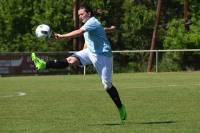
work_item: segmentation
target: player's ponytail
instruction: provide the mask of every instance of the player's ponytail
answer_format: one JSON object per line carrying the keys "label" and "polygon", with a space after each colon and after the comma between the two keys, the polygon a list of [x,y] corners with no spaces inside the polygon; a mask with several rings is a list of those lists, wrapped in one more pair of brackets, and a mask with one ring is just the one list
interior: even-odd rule
{"label": "player's ponytail", "polygon": [[89,12],[91,17],[94,16],[102,16],[100,15],[105,14],[108,12],[106,10],[98,9],[96,11],[92,10],[89,6],[81,5],[79,9],[84,9],[88,14]]}
{"label": "player's ponytail", "polygon": [[90,15],[91,17],[95,15],[91,8],[87,6],[83,5],[82,5],[79,7],[79,10],[82,9],[86,10],[84,11],[91,14]]}

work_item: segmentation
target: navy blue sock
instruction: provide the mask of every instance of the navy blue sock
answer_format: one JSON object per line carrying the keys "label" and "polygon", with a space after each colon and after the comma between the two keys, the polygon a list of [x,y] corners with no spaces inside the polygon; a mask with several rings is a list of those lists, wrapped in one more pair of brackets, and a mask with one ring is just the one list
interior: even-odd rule
{"label": "navy blue sock", "polygon": [[46,64],[46,69],[52,68],[57,69],[61,69],[65,68],[69,66],[69,62],[68,64],[67,60],[62,61],[54,60],[52,61],[47,61]]}
{"label": "navy blue sock", "polygon": [[107,92],[110,96],[113,101],[117,107],[117,108],[121,108],[122,107],[122,103],[119,96],[117,89],[113,86],[105,91],[107,91]]}

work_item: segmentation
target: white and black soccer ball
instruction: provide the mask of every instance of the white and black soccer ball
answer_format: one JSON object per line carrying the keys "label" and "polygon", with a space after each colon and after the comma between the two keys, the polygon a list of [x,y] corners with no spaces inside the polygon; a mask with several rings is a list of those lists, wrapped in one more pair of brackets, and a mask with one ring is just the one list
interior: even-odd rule
{"label": "white and black soccer ball", "polygon": [[40,24],[42,25],[38,25],[35,31],[36,37],[39,38],[47,38],[51,36],[51,30],[50,26],[49,26],[45,24]]}

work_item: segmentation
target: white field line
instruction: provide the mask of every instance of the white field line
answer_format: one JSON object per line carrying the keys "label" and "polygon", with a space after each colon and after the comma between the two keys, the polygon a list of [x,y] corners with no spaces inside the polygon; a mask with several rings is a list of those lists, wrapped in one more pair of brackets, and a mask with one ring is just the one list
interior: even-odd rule
{"label": "white field line", "polygon": [[[185,85],[181,84],[173,84],[165,85],[169,87],[173,87],[188,86],[200,86],[200,84],[199,83],[195,83],[193,84],[189,84]],[[16,93],[8,95],[2,96],[0,96],[0,97],[4,97],[5,98],[19,96],[23,96],[28,95],[24,92],[16,92]],[[139,88],[137,89],[144,88],[160,88],[164,86],[133,86],[126,89],[136,89]],[[101,88],[96,89],[98,88],[88,89],[79,89],[67,90],[70,91],[81,91],[79,90],[85,91],[83,90],[90,91],[105,91],[103,88],[103,86],[101,90]]]}
{"label": "white field line", "polygon": [[193,84],[189,84],[185,85],[183,84],[179,85],[181,84],[177,85],[173,84],[167,86],[171,87],[182,86],[200,86],[200,84],[195,84],[197,83]]}
{"label": "white field line", "polygon": [[193,84],[176,84],[162,85],[164,86],[160,85],[156,86],[157,85],[153,86],[154,85],[150,86],[134,86],[129,88],[129,89],[136,88],[159,88],[168,86],[169,87],[175,87],[188,86],[200,86],[200,84],[195,84],[197,83]]}
{"label": "white field line", "polygon": [[[151,88],[155,88],[170,87],[179,87],[184,86],[182,87],[187,86],[200,86],[200,84],[198,83],[194,83],[190,84],[176,84],[162,85],[156,85],[142,86],[132,86],[125,89],[125,90],[130,89],[138,89]],[[102,87],[103,88],[95,88],[85,89],[79,88],[81,89],[66,90],[69,91],[82,91],[80,90],[85,91],[83,90],[88,91],[102,91],[106,90]],[[123,88],[122,89],[123,91]]]}
{"label": "white field line", "polygon": [[17,96],[25,96],[27,94],[24,92],[17,92]]}
{"label": "white field line", "polygon": [[23,96],[28,95],[24,92],[16,92],[16,93],[8,95],[2,96],[0,96],[1,97],[7,98],[12,97],[19,96]]}

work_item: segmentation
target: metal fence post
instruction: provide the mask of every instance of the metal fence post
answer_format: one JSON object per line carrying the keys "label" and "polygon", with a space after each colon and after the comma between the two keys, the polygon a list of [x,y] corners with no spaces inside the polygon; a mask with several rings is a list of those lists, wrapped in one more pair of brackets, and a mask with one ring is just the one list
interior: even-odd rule
{"label": "metal fence post", "polygon": [[156,49],[156,72],[158,72],[158,51]]}

